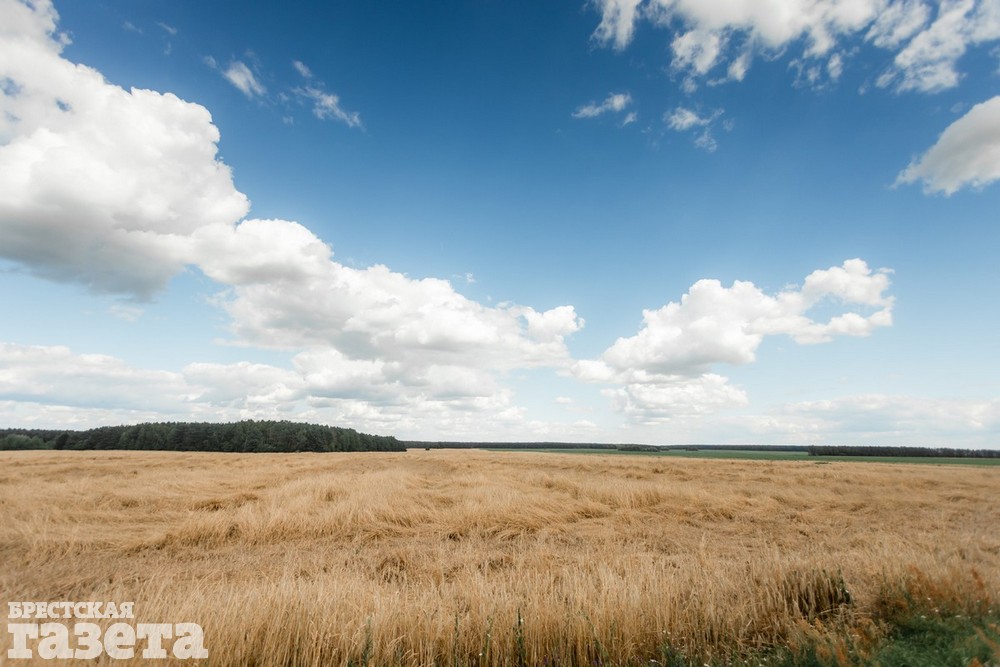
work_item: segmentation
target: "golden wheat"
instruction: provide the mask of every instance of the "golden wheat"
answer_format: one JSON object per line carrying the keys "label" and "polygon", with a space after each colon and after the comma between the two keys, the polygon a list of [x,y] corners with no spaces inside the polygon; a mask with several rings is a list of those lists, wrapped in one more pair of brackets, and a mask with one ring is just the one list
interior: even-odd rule
{"label": "golden wheat", "polygon": [[[1000,468],[773,461],[743,461],[472,451],[422,451],[405,453],[254,455],[142,452],[0,452],[0,588],[4,600],[82,600],[135,601],[136,622],[201,623],[212,665],[430,665],[647,664],[671,649],[704,659],[735,657],[753,649],[788,642],[797,629],[848,611],[857,619],[870,618],[886,600],[887,585],[926,595],[935,604],[990,605],[1000,590]],[[3,633],[0,663],[11,637]]]}

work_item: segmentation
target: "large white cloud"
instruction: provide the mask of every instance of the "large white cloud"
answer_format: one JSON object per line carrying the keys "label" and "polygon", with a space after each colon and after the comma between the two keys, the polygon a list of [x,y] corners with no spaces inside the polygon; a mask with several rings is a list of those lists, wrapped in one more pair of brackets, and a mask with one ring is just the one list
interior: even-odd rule
{"label": "large white cloud", "polygon": [[[863,39],[895,54],[876,84],[901,90],[938,91],[958,84],[957,62],[970,46],[1000,40],[1000,18],[995,0],[944,0],[935,3],[922,0],[721,0],[709,3],[702,0],[595,0],[603,18],[594,33],[594,38],[622,50],[633,38],[635,23],[645,18],[657,25],[670,27],[674,33],[671,43],[674,68],[692,77],[704,77],[721,65],[728,65],[727,78],[742,81],[755,51],[770,55],[803,41],[802,58],[828,62],[827,70],[834,79],[842,66],[840,50],[848,50],[848,40]],[[810,67],[810,71],[818,73],[823,69]]]}
{"label": "large white cloud", "polygon": [[[827,342],[836,336],[863,336],[892,323],[893,298],[885,293],[889,287],[889,271],[872,271],[862,259],[851,259],[838,266],[810,273],[800,288],[789,288],[771,296],[750,282],[737,281],[727,288],[715,279],[698,280],[678,302],[671,302],[659,309],[643,311],[643,326],[635,336],[620,338],[597,359],[577,362],[572,369],[576,377],[584,381],[623,385],[610,392],[618,409],[640,421],[676,414],[696,413],[746,404],[746,395],[710,371],[718,364],[740,365],[755,362],[757,350],[766,336],[787,335],[800,345]],[[807,315],[816,305],[831,303],[848,309],[821,322]]]}
{"label": "large white cloud", "polygon": [[61,58],[62,39],[55,34],[56,11],[44,0],[28,5],[16,0],[0,0],[0,122],[0,256],[19,263],[36,273],[59,280],[79,282],[95,290],[148,298],[188,261],[190,233],[206,225],[234,223],[248,211],[248,200],[233,187],[230,169],[215,158],[219,133],[206,109],[168,94],[111,86],[97,71]]}
{"label": "large white cloud", "polygon": [[[755,352],[766,335],[787,334],[800,343],[826,342],[836,335],[865,336],[878,327],[891,324],[892,297],[885,295],[889,282],[887,271],[871,271],[863,260],[853,258],[841,266],[810,273],[801,288],[782,291],[775,295],[767,294],[750,282],[737,281],[727,288],[716,280],[707,279],[696,282],[679,302],[671,302],[659,309],[643,311],[643,328],[635,336],[618,339],[602,356],[603,362],[619,372],[643,371],[654,374],[700,374],[716,363],[743,364],[755,361]],[[850,310],[821,323],[809,318],[806,313],[826,298],[843,304],[868,307],[875,310],[868,314]]]}
{"label": "large white cloud", "polygon": [[302,225],[283,220],[247,220],[235,226],[210,226],[195,234],[195,261],[209,277],[232,287],[218,300],[232,318],[232,331],[239,341],[263,347],[293,348],[332,347],[352,359],[380,359],[410,364],[467,365],[501,370],[522,367],[562,365],[569,360],[564,338],[584,326],[571,305],[540,312],[530,307],[511,305],[488,307],[460,295],[446,279],[413,279],[379,264],[363,269],[348,267],[333,260],[331,249]]}
{"label": "large white cloud", "polygon": [[943,132],[936,143],[923,155],[913,161],[898,177],[897,183],[914,183],[921,180],[925,192],[941,192],[949,196],[965,186],[979,188],[1000,179],[1000,95],[976,105]]}

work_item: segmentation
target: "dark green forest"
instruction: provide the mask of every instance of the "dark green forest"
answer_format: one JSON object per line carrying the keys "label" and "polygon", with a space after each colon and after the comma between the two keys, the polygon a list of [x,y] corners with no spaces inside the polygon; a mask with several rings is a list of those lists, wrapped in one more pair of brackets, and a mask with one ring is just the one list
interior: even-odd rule
{"label": "dark green forest", "polygon": [[715,450],[802,452],[814,456],[1000,458],[1000,450],[870,446],[740,445],[651,445],[598,443],[401,441],[394,437],[365,434],[353,429],[287,421],[262,421],[247,420],[233,423],[169,422],[99,427],[86,430],[0,428],[0,450],[147,450],[237,452],[303,452],[406,451],[407,447],[417,449],[513,449],[575,450],[584,449],[652,452]]}
{"label": "dark green forest", "polygon": [[232,423],[206,423],[172,422],[100,427],[83,431],[39,429],[0,429],[0,450],[52,449],[57,450],[149,450],[239,452],[296,452],[405,451],[405,445],[394,437],[363,434],[352,429],[286,421],[261,421],[248,420]]}
{"label": "dark green forest", "polygon": [[1000,458],[1000,450],[975,449],[938,448],[903,446],[844,446],[832,445],[820,446],[808,446],[808,453],[812,456],[856,456],[879,457],[939,457],[962,458]]}

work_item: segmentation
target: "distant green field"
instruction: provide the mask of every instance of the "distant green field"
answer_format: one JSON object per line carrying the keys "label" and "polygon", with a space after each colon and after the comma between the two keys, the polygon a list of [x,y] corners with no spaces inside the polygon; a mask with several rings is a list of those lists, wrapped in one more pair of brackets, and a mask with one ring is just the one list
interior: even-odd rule
{"label": "distant green field", "polygon": [[738,450],[711,450],[707,449],[689,450],[639,451],[582,448],[578,449],[556,449],[528,448],[522,449],[490,448],[491,451],[535,452],[577,454],[653,456],[658,457],[728,459],[811,461],[819,463],[835,461],[856,462],[902,463],[995,466],[1000,466],[1000,458],[899,457],[861,456],[810,456],[805,452]]}

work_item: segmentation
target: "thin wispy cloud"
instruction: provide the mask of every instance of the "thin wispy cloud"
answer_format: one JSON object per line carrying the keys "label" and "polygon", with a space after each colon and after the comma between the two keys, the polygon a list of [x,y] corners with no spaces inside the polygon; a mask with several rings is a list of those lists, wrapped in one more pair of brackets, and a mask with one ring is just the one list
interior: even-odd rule
{"label": "thin wispy cloud", "polygon": [[718,109],[709,114],[704,116],[691,109],[683,107],[678,107],[664,115],[663,119],[669,129],[679,132],[697,131],[697,136],[693,139],[696,146],[709,152],[714,152],[717,148],[717,143],[714,137],[713,130],[715,123],[723,114],[722,110]]}
{"label": "thin wispy cloud", "polygon": [[335,120],[341,122],[352,128],[363,128],[363,123],[359,112],[345,110],[341,105],[339,96],[325,91],[315,86],[306,86],[306,87],[294,89],[294,93],[312,105],[312,111],[314,116],[322,120]]}
{"label": "thin wispy cloud", "polygon": [[249,98],[262,96],[267,92],[265,87],[257,78],[254,72],[243,61],[233,61],[222,73],[223,77]]}
{"label": "thin wispy cloud", "polygon": [[608,95],[603,102],[599,103],[593,102],[580,106],[572,113],[572,117],[580,119],[594,118],[607,113],[619,113],[624,111],[632,102],[631,95],[627,93],[614,93]]}
{"label": "thin wispy cloud", "polygon": [[313,115],[320,120],[332,120],[343,123],[351,128],[364,128],[360,112],[346,110],[343,106],[339,95],[327,91],[322,81],[317,80],[311,69],[304,62],[294,59],[291,64],[301,77],[307,80],[307,85],[293,88],[288,92],[297,100],[310,106]]}

